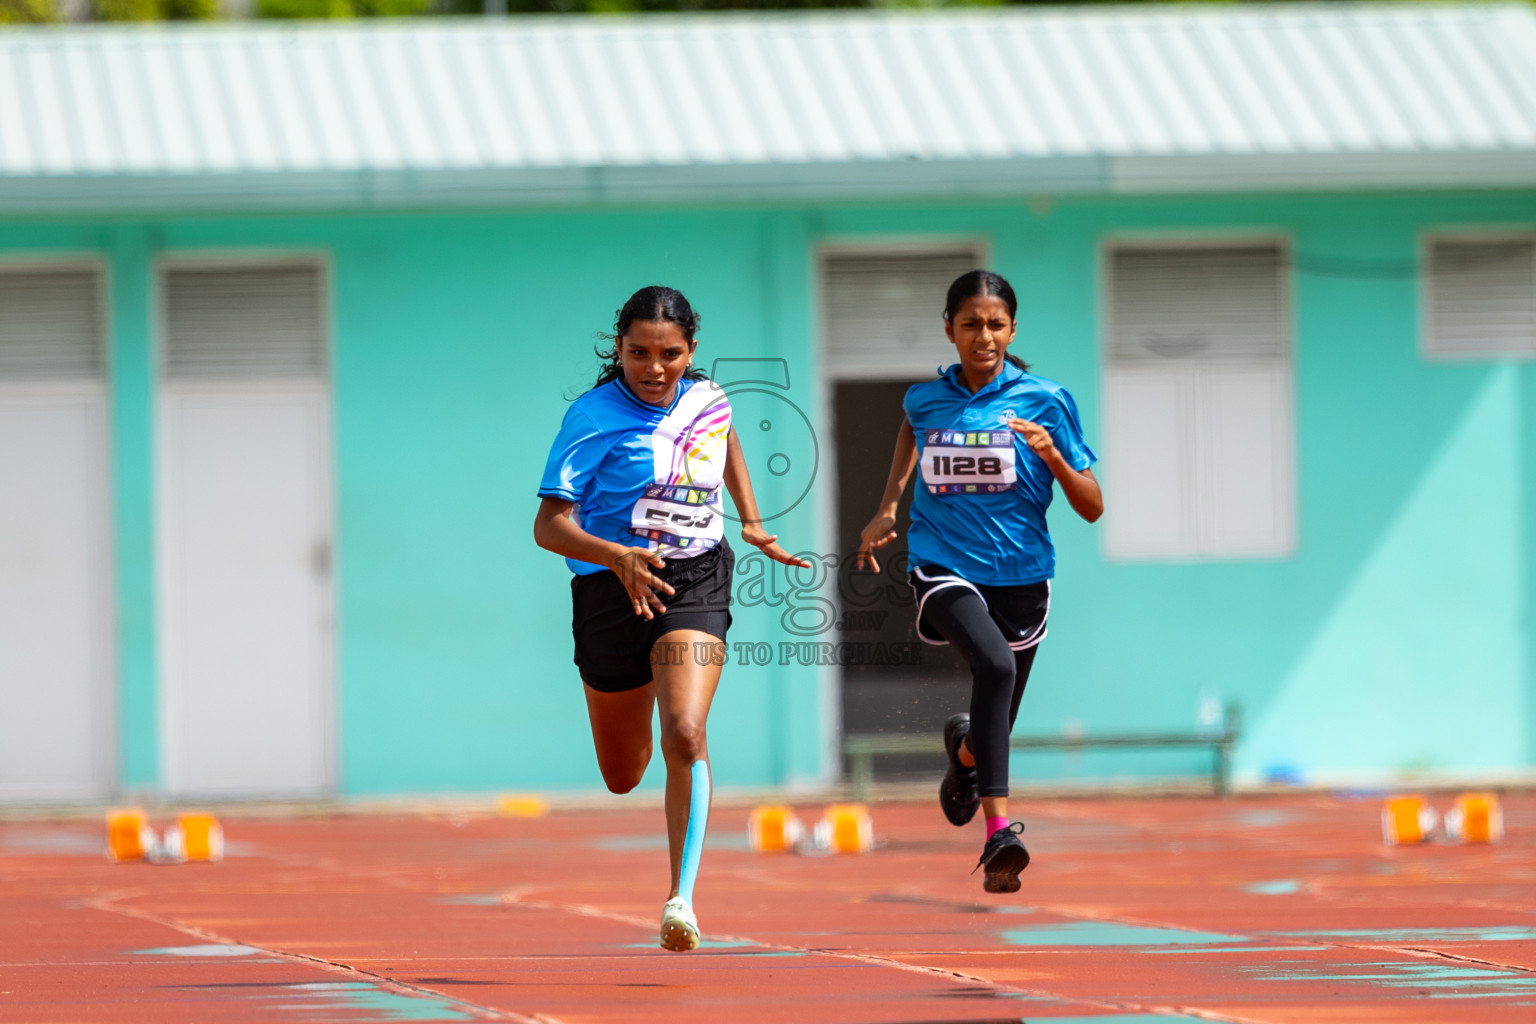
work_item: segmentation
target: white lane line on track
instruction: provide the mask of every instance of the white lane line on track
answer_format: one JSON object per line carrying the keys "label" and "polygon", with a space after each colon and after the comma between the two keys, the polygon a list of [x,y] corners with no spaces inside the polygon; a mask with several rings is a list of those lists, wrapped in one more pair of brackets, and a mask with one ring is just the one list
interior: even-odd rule
{"label": "white lane line on track", "polygon": [[[1242,1017],[1179,1005],[1146,1004],[1126,1001],[1067,997],[1045,990],[1005,984],[959,971],[913,964],[883,956],[762,941],[748,936],[718,934],[709,937],[729,942],[744,943],[765,949],[820,955],[885,967],[953,982],[981,985],[997,991],[1027,995],[1039,998],[1141,1014],[1184,1015],[1226,1024],[1273,1024],[1263,1019]],[[530,887],[523,886],[500,893],[501,905],[568,913],[654,929],[655,922],[585,904],[564,904],[524,898]]]}
{"label": "white lane line on track", "polygon": [[104,912],[122,915],[167,927],[210,943],[250,946],[279,959],[311,966],[332,973],[344,975],[356,980],[362,978],[382,989],[403,996],[434,999],[462,1009],[483,1020],[511,1022],[515,1024],[563,1024],[558,1019],[542,1015],[526,1015],[506,1012],[464,1000],[427,987],[402,982],[337,961],[257,945],[221,935],[206,929],[147,911],[118,905],[116,901],[143,894],[134,892],[106,896],[82,901],[82,905]]}

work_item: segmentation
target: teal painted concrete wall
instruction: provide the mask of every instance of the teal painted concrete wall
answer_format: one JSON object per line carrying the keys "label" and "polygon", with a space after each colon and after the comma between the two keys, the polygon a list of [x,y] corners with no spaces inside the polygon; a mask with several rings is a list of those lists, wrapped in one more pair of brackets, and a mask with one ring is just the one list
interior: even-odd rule
{"label": "teal painted concrete wall", "polygon": [[[1410,773],[1503,776],[1532,766],[1531,563],[1529,495],[1536,476],[1530,406],[1536,368],[1524,361],[1431,362],[1418,351],[1418,282],[1410,270],[1426,230],[1531,223],[1530,195],[1035,201],[1009,207],[920,210],[844,209],[817,219],[826,236],[863,240],[925,231],[986,238],[996,266],[1019,291],[1021,351],[1038,372],[1071,387],[1101,456],[1108,505],[1115,503],[1113,453],[1102,445],[1098,388],[1102,246],[1106,240],[1271,234],[1286,238],[1298,265],[1292,272],[1299,543],[1293,556],[1277,560],[1111,563],[1101,553],[1099,533],[1058,504],[1050,519],[1059,554],[1050,636],[1038,658],[1017,731],[1192,729],[1203,694],[1241,705],[1247,724],[1235,767],[1249,783],[1277,773],[1307,781],[1374,781]],[[1047,778],[1202,771],[1208,754],[1145,752],[1021,757],[1015,776]]]}
{"label": "teal painted concrete wall", "polygon": [[[600,787],[569,649],[568,577],[559,559],[535,548],[529,534],[538,472],[567,400],[591,383],[596,339],[633,288],[659,280],[683,288],[703,314],[700,357],[782,357],[791,369],[789,397],[827,437],[816,345],[815,252],[822,243],[980,238],[1019,292],[1022,354],[1076,395],[1114,505],[1114,457],[1099,432],[1100,249],[1106,238],[1265,232],[1284,236],[1303,263],[1293,274],[1299,542],[1293,557],[1263,561],[1115,564],[1102,557],[1099,532],[1059,505],[1051,518],[1060,556],[1052,625],[1022,711],[1019,731],[1193,727],[1202,693],[1241,703],[1248,725],[1237,768],[1250,781],[1282,768],[1308,779],[1370,781],[1409,771],[1509,774],[1533,767],[1531,506],[1536,486],[1536,367],[1526,362],[1429,362],[1418,352],[1416,279],[1308,272],[1308,258],[1412,265],[1423,230],[1531,221],[1531,194],[1028,201],[1011,204],[695,210],[560,210],[379,216],[0,224],[0,255],[97,252],[111,272],[114,516],[117,566],[120,760],[125,791],[157,786],[153,546],[153,258],[166,253],[323,252],[332,266],[338,571],[338,787],[349,795]],[[731,664],[710,723],[719,786],[803,784],[828,777],[832,669]],[[1020,758],[1018,778],[1202,771],[1206,754],[1127,754]],[[773,525],[791,549],[827,552],[825,478],[812,497]],[[732,641],[782,642],[785,604],[738,607]],[[797,482],[756,472],[763,504],[788,503]],[[801,577],[801,597],[831,586]]]}
{"label": "teal painted concrete wall", "polygon": [[[698,358],[706,364],[720,356],[776,357],[809,368],[809,312],[803,260],[785,268],[784,223],[760,213],[717,214],[654,212],[613,216],[552,213],[499,217],[173,222],[160,226],[163,251],[189,256],[200,251],[325,252],[332,267],[337,524],[340,789],[354,795],[511,789],[600,788],[579,681],[570,660],[568,574],[561,560],[533,546],[530,530],[544,458],[569,400],[590,385],[599,363],[592,352],[627,295],[657,279],[683,288],[704,315]],[[718,786],[789,784],[825,776],[824,719],[816,675],[777,665],[730,668],[711,717],[711,747]],[[764,611],[741,610],[732,637],[779,640],[777,624]],[[809,504],[777,523],[787,544],[815,548]],[[807,373],[792,381],[789,397],[809,408],[812,380]],[[761,472],[756,483],[762,504],[776,503],[775,477]]]}

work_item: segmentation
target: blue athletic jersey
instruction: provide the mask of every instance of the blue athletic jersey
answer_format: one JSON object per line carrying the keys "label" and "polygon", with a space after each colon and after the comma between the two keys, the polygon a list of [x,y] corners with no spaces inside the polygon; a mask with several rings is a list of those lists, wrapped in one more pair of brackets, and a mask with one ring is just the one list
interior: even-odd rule
{"label": "blue athletic jersey", "polygon": [[[548,458],[538,494],[574,502],[579,526],[599,539],[656,550],[669,560],[694,557],[716,546],[723,536],[723,512],[720,498],[732,409],[722,389],[713,382],[682,379],[672,406],[665,408],[642,401],[617,379],[586,392],[569,406]],[[566,558],[570,570],[583,576],[604,570],[603,566]]]}
{"label": "blue athletic jersey", "polygon": [[919,457],[909,536],[911,564],[944,566],[974,583],[1001,586],[1036,583],[1054,576],[1054,551],[1044,516],[1053,496],[1054,478],[1045,464],[1006,423],[1011,418],[1027,419],[1046,428],[1066,462],[1077,471],[1088,468],[1097,458],[1084,439],[1075,402],[1064,387],[1007,363],[995,379],[973,395],[964,385],[958,362],[943,371],[938,379],[911,386],[902,404],[914,433]]}

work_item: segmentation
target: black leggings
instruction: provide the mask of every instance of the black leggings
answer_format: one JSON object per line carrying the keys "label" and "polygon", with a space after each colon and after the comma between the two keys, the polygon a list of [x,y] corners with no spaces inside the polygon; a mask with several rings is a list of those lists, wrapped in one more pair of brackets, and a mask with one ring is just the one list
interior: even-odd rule
{"label": "black leggings", "polygon": [[1008,796],[1009,739],[1019,708],[1038,645],[1012,651],[979,594],[967,586],[947,586],[932,591],[923,605],[924,618],[959,652],[971,668],[973,681],[970,705],[970,731],[966,742],[976,763],[980,795],[987,798]]}

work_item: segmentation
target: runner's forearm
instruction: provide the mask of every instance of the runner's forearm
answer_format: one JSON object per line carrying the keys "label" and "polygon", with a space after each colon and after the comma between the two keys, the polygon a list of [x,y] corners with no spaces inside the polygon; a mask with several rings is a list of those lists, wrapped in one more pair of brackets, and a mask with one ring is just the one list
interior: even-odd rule
{"label": "runner's forearm", "polygon": [[628,549],[624,546],[602,540],[588,533],[575,523],[570,515],[572,503],[545,496],[542,501],[534,523],[534,540],[540,547],[560,555],[580,561],[611,567],[614,558]]}
{"label": "runner's forearm", "polygon": [[916,445],[910,424],[904,416],[898,432],[888,479],[876,514],[894,514],[916,464]]}
{"label": "runner's forearm", "polygon": [[1074,470],[1058,453],[1048,464],[1064,495],[1075,512],[1087,522],[1093,523],[1102,515],[1104,508],[1101,487],[1090,469]]}

